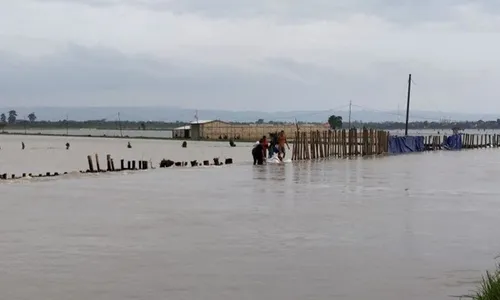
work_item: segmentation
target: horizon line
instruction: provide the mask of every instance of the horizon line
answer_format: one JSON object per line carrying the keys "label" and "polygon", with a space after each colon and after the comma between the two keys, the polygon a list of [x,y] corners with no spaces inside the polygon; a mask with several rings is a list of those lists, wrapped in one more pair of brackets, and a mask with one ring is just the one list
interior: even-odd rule
{"label": "horizon line", "polygon": [[[349,112],[349,108],[341,109],[327,109],[319,110],[321,109],[309,110],[274,110],[270,111],[258,110],[245,110],[231,109],[193,108],[189,108],[174,106],[162,105],[140,106],[62,106],[39,106],[35,105],[29,106],[24,105],[22,106],[0,106],[0,109],[11,109],[9,110],[24,109],[83,109],[102,108],[109,109],[117,108],[128,109],[141,108],[148,109],[159,108],[183,110],[221,112],[230,112],[243,113],[248,112],[271,113],[303,112],[313,112],[318,113],[325,112]],[[471,112],[449,111],[436,110],[414,109],[409,111],[411,115],[412,111],[418,112],[448,114],[481,115],[495,115],[498,113],[490,112],[485,113],[481,112]],[[406,109],[402,110],[392,109],[382,110],[384,109],[376,110],[369,108],[360,108],[353,111],[361,112],[360,111],[373,113],[396,112],[406,111]]]}

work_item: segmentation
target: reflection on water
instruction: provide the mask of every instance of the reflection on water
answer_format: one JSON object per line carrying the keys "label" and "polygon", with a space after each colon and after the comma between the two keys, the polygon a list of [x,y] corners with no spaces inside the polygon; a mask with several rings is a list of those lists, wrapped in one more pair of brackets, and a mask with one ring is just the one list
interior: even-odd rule
{"label": "reflection on water", "polygon": [[[500,201],[497,179],[500,171],[500,152],[496,149],[430,153],[380,158],[342,159],[319,162],[298,162],[281,165],[251,166],[250,146],[231,148],[216,144],[202,144],[186,153],[176,144],[146,142],[134,144],[133,155],[164,156],[209,156],[218,152],[238,158],[235,165],[212,168],[160,169],[126,175],[115,174],[69,177],[41,182],[26,181],[15,184],[0,184],[0,298],[6,299],[213,299],[446,299],[451,295],[467,293],[484,269],[492,267],[500,248],[498,236]],[[28,155],[16,149],[0,153],[2,164],[15,169],[14,160],[28,160],[30,168],[74,160],[94,149],[111,149],[122,155],[128,154],[122,141],[94,140],[92,144],[75,140],[75,152],[33,151],[41,160],[30,160]],[[47,145],[56,141],[31,141],[25,144]],[[18,141],[2,140],[2,144],[18,146]]]}

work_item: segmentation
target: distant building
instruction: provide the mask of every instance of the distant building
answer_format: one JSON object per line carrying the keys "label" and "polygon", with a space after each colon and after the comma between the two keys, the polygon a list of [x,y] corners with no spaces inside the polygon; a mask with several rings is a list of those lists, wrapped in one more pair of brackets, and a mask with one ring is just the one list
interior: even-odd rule
{"label": "distant building", "polygon": [[[289,140],[293,140],[297,129],[296,124],[257,124],[253,123],[249,124],[242,124],[225,122],[220,120],[199,120],[190,123],[189,128],[185,126],[178,129],[190,133],[189,135],[191,139],[197,140],[201,139],[210,140],[227,140],[231,139],[236,140],[248,140],[246,141],[258,140],[263,136],[269,136],[270,133],[278,132],[284,130]],[[300,130],[308,131],[313,130],[325,130],[326,125],[318,124],[300,124]],[[179,136],[181,132],[177,131]],[[174,137],[176,132],[174,129]]]}
{"label": "distant building", "polygon": [[187,126],[183,126],[175,128],[174,127],[172,134],[173,134],[173,138],[187,138],[185,139],[191,138],[191,126],[189,125],[185,125]]}
{"label": "distant building", "polygon": [[198,120],[190,123],[190,128],[191,134],[191,138],[195,140],[204,139],[218,139],[222,133],[227,134],[226,132],[229,127],[231,127],[231,124],[218,120]]}

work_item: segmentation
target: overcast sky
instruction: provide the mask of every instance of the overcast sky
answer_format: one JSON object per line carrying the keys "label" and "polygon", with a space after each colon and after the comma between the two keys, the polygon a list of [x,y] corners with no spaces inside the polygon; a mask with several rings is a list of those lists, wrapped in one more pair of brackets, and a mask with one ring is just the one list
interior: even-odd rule
{"label": "overcast sky", "polygon": [[357,105],[382,110],[404,109],[406,100],[407,76],[411,72],[414,80],[412,105],[415,109],[457,112],[500,112],[500,2],[492,0],[463,1],[457,0],[220,0],[3,0],[0,11],[0,106],[128,106],[153,105],[242,110],[325,110],[345,105],[351,100]]}

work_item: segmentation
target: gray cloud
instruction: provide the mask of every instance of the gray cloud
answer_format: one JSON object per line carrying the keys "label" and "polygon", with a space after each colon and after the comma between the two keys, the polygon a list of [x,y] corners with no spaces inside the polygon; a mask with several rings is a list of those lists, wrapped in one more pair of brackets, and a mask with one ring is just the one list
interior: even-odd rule
{"label": "gray cloud", "polygon": [[415,70],[414,107],[420,109],[463,110],[471,106],[468,99],[481,96],[482,101],[489,104],[488,109],[476,108],[478,112],[491,110],[492,105],[499,110],[492,93],[497,84],[489,78],[471,81],[471,77],[478,76],[470,73],[465,76],[444,71],[416,63],[380,62],[361,72],[347,72],[329,67],[320,67],[284,59],[269,59],[258,63],[265,68],[262,72],[245,70],[228,67],[179,63],[136,56],[128,56],[116,51],[101,48],[91,49],[79,46],[70,46],[66,51],[35,60],[29,60],[9,55],[0,56],[0,103],[4,106],[14,103],[18,105],[119,105],[123,106],[152,105],[178,106],[196,108],[219,108],[243,110],[267,109],[280,110],[328,109],[346,104],[351,99],[357,104],[368,108],[381,109],[395,109],[399,103],[404,108],[408,64]]}
{"label": "gray cloud", "polygon": [[[0,106],[25,105],[171,105],[196,108],[220,108],[246,110],[270,109],[281,110],[327,109],[345,104],[350,100],[361,106],[383,110],[404,107],[406,96],[406,76],[410,71],[415,77],[413,107],[426,110],[489,112],[500,108],[495,98],[497,82],[500,78],[497,55],[500,45],[496,38],[499,20],[495,15],[500,5],[492,1],[477,1],[471,4],[463,0],[424,1],[362,0],[320,1],[285,1],[172,0],[168,1],[138,0],[43,0],[7,3],[8,9],[0,11]],[[430,21],[442,22],[428,27],[421,25]],[[356,14],[366,14],[360,17],[351,17]],[[303,22],[312,20],[329,22]],[[121,5],[128,2],[132,7]]]}
{"label": "gray cloud", "polygon": [[392,22],[403,23],[413,23],[433,21],[441,22],[454,17],[454,9],[461,6],[474,5],[489,13],[498,13],[500,9],[500,2],[492,0],[480,0],[471,2],[470,0],[442,0],[438,1],[426,0],[419,1],[407,0],[400,1],[392,0],[340,0],[336,1],[322,0],[311,0],[307,1],[299,0],[278,1],[266,0],[215,0],[209,1],[199,0],[74,0],[48,0],[52,1],[73,2],[75,1],[92,6],[113,6],[126,4],[156,11],[160,10],[169,11],[180,14],[193,13],[215,18],[226,18],[259,17],[274,16],[290,22],[295,22],[303,20],[342,20],[353,14],[363,14],[380,17]]}

